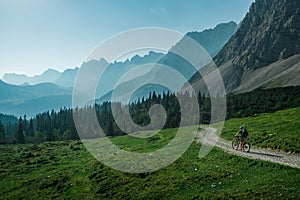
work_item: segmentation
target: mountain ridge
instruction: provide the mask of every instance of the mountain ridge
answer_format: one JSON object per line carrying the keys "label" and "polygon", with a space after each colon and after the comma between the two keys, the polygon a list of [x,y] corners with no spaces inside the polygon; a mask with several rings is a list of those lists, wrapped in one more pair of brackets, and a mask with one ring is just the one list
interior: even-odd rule
{"label": "mountain ridge", "polygon": [[3,81],[7,83],[18,85],[27,84],[33,85],[38,84],[44,82],[53,82],[58,78],[61,73],[58,71],[51,68],[50,68],[38,75],[28,76],[24,74],[9,73],[5,73],[2,78]]}
{"label": "mountain ridge", "polygon": [[251,6],[245,17],[242,21],[238,30],[237,31],[214,59],[215,63],[219,66],[232,59],[233,59],[233,64],[237,64],[247,70],[253,70],[267,65],[281,59],[285,59],[296,54],[300,53],[300,37],[299,39],[300,31],[300,2],[296,0],[256,0]]}
{"label": "mountain ridge", "polygon": [[[239,28],[222,49],[213,59],[219,70],[222,76],[227,93],[236,92],[246,92],[261,86],[265,84],[269,87],[274,86],[278,87],[292,85],[300,85],[300,82],[294,80],[293,84],[289,83],[279,84],[284,82],[275,79],[289,79],[292,75],[295,80],[294,74],[290,73],[283,76],[284,70],[281,69],[289,70],[289,68],[295,68],[300,61],[298,55],[300,51],[300,1],[294,0],[256,0],[251,6],[248,13],[242,21]],[[203,77],[199,74],[208,74],[210,66],[205,66],[200,73],[194,74],[190,81],[196,90],[201,90],[208,94]],[[282,66],[282,62],[288,63],[292,61],[288,59],[295,56],[292,60],[296,63],[287,67]],[[265,81],[255,80],[254,76],[258,76]],[[212,80],[217,77],[211,73],[209,78]],[[277,71],[278,74],[274,73],[270,77],[270,71]],[[256,70],[263,68],[265,70],[260,70],[260,74],[256,73]],[[275,82],[278,84],[267,84],[271,82]],[[253,85],[249,85],[250,81]]]}
{"label": "mountain ridge", "polygon": [[[217,54],[231,37],[237,30],[238,29],[238,25],[235,21],[230,21],[226,23],[221,23],[215,26],[214,28],[206,29],[201,32],[193,31],[186,34],[188,36],[200,43],[209,54],[212,57],[216,56]],[[214,46],[214,48],[211,47]]]}
{"label": "mountain ridge", "polygon": [[[180,52],[180,49],[187,48],[187,43],[190,43],[191,39],[200,44],[203,48],[208,57],[213,57],[215,52],[219,51],[235,32],[238,26],[235,22],[231,21],[227,23],[219,24],[213,28],[205,30],[201,32],[193,31],[195,32],[189,32],[183,36],[183,38],[179,41],[169,50],[167,54],[157,61],[157,65],[153,66],[150,71],[131,80],[125,82],[117,87],[126,88],[126,86],[138,86],[142,80],[155,83],[160,78],[167,80],[166,82],[174,84],[172,86],[178,85],[174,79],[174,77],[166,76],[163,66],[167,66],[181,74],[187,81],[193,74],[197,72],[194,66],[184,58],[177,54],[172,52]],[[156,84],[148,84],[147,87],[141,86],[143,88],[143,92],[139,92],[140,98],[148,96],[150,92],[156,91],[159,95],[160,93],[171,91],[169,90],[164,87],[159,88]],[[108,91],[104,96],[99,98],[96,102],[101,102],[101,98],[107,100],[112,92]],[[139,96],[135,95],[133,100],[137,100]],[[170,92],[178,92],[181,88],[177,87],[177,91],[172,91]],[[124,89],[123,93],[129,92],[128,90]],[[163,72],[163,75],[160,73]]]}
{"label": "mountain ridge", "polygon": [[[49,110],[54,109],[49,105],[53,105],[45,100],[46,104],[41,102],[47,97],[58,104],[61,98],[62,102],[61,107],[66,106],[71,106],[70,102],[72,97],[70,94],[77,74],[80,68],[76,68],[72,69],[67,69],[61,73],[57,80],[52,83],[53,88],[47,90],[46,88],[41,91],[41,94],[32,91],[32,85],[28,85],[14,86],[7,94],[11,95],[8,97],[3,96],[2,100],[0,103],[0,112],[10,113],[6,107],[10,107],[14,114],[21,115],[28,113],[33,113],[34,109],[39,108],[36,112],[42,112],[47,110],[47,104]],[[123,75],[135,66],[140,64],[144,64],[144,62],[170,65],[179,71],[179,73],[184,73],[187,68],[183,67],[187,65],[186,61],[182,60],[177,64],[178,58],[176,57],[167,55],[167,59],[165,54],[154,52],[149,52],[149,54],[144,56],[135,56],[123,62],[117,62],[111,63],[109,67],[105,72],[99,83],[100,87],[97,88],[96,95],[97,104],[99,100],[107,100],[110,96],[110,92],[114,87],[114,83]],[[211,29],[203,31],[206,34],[211,33],[216,29],[226,29],[225,34],[216,42],[212,41],[213,46],[217,43],[215,49],[211,47],[211,54],[219,49],[220,49],[236,30],[237,24],[231,21],[227,23],[223,23]],[[167,91],[166,88],[160,88],[155,84],[149,84],[137,91],[131,100],[136,100],[137,98],[148,97],[149,93],[155,91],[158,93],[162,93],[163,91]],[[206,41],[203,35],[203,32],[194,32],[192,33],[186,33],[193,37],[202,41]],[[91,61],[82,64],[80,67],[97,67],[97,61]],[[158,76],[161,78],[166,78],[166,76],[161,76],[157,70],[152,73],[152,76]],[[23,106],[31,104],[30,102],[36,105],[35,107],[30,107],[30,110]],[[192,75],[195,71],[190,71],[185,75],[188,77]],[[62,87],[65,93],[59,92]],[[87,66],[93,62],[95,66]],[[28,92],[24,91],[26,87],[30,91]],[[215,34],[223,33],[222,30]],[[46,110],[39,110],[44,107]],[[166,59],[167,60],[171,61],[167,64]],[[55,96],[59,98],[55,101],[55,97]],[[127,85],[131,85],[130,83],[126,82]],[[68,97],[70,101],[65,100]],[[46,106],[40,106],[40,104],[46,105]],[[194,68],[190,68],[191,70],[195,70]],[[138,77],[139,81],[142,77]],[[55,103],[54,107],[57,107]],[[208,42],[206,46],[210,43]]]}

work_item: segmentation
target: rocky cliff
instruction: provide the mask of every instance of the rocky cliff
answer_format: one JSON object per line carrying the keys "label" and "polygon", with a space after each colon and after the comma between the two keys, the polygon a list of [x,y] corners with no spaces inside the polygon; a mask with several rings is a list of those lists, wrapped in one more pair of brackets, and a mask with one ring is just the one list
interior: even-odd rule
{"label": "rocky cliff", "polygon": [[[298,69],[300,61],[300,26],[300,0],[256,0],[251,6],[245,17],[241,23],[239,28],[222,49],[214,58],[214,60],[222,76],[227,93],[234,92],[246,92],[261,86],[276,87],[281,87],[293,85],[300,85],[300,80],[295,79],[295,73],[299,73]],[[196,90],[205,90],[204,83],[200,74],[196,73],[190,80]],[[201,69],[204,74],[209,74],[209,65]],[[206,93],[208,91],[201,91]]]}
{"label": "rocky cliff", "polygon": [[300,53],[300,0],[256,0],[251,6],[249,11],[235,34],[228,42],[220,52],[214,59],[215,63],[219,66],[231,60],[233,64],[241,66],[243,69],[254,70],[277,61],[281,59],[285,59],[294,55]]}

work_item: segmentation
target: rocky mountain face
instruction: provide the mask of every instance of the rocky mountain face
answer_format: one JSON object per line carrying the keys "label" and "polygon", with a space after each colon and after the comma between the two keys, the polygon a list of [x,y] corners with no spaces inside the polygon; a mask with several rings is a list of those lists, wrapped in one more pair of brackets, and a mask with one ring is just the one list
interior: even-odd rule
{"label": "rocky mountain face", "polygon": [[[214,58],[214,62],[218,67],[223,79],[227,93],[234,92],[246,92],[261,86],[276,87],[280,87],[292,85],[300,85],[300,81],[295,80],[295,74],[291,73],[292,68],[297,74],[300,60],[299,54],[300,54],[300,0],[256,0],[251,6],[245,17],[241,23],[239,28],[236,32],[230,39],[224,47]],[[189,80],[197,90],[205,89],[204,82],[200,80],[204,78],[198,73]],[[209,65],[202,69],[203,74],[210,74]],[[215,78],[210,77],[211,81]]]}
{"label": "rocky mountain face", "polygon": [[257,0],[251,6],[249,11],[237,31],[220,52],[214,59],[215,63],[219,66],[232,59],[232,63],[241,67],[247,70],[254,70],[277,61],[281,59],[285,59],[296,54],[300,53],[300,0]]}

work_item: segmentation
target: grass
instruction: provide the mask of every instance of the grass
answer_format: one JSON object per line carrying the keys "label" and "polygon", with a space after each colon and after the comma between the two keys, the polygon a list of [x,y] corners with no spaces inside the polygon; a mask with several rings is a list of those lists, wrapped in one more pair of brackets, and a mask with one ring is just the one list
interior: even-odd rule
{"label": "grass", "polygon": [[226,121],[221,137],[223,137],[226,139],[231,140],[233,136],[238,130],[240,125],[242,125],[246,127],[249,133],[248,139],[246,139],[252,143],[250,144],[257,146],[267,148],[282,150],[287,152],[300,153],[300,107],[296,108],[290,109],[274,112],[276,113],[267,113],[245,118],[237,118]]}
{"label": "grass", "polygon": [[[288,199],[299,199],[300,189],[300,169],[293,168],[276,164],[234,156],[215,148],[204,158],[198,158],[200,144],[194,142],[184,155],[175,162],[167,167],[152,173],[136,174],[125,173],[107,167],[90,155],[80,141],[70,141],[66,142],[54,142],[37,145],[28,144],[22,145],[0,145],[0,161],[1,165],[0,174],[0,199],[47,199],[51,198],[68,199],[202,199],[246,199],[273,199],[277,198]],[[127,150],[139,152],[147,152],[163,147],[176,133],[176,129],[167,129],[154,136],[154,139],[137,139],[127,136],[112,138],[113,143],[120,145]]]}
{"label": "grass", "polygon": [[127,151],[140,152],[140,153],[151,152],[161,148],[166,145],[167,145],[176,134],[177,128],[172,128],[174,129],[169,129],[163,130],[151,137],[143,139],[144,138],[138,138],[130,136],[115,137],[111,138],[112,143]]}

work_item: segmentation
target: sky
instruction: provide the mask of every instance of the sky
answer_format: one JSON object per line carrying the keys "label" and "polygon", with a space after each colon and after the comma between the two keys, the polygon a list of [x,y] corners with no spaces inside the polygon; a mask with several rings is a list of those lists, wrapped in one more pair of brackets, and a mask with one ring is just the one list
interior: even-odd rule
{"label": "sky", "polygon": [[224,22],[228,22],[232,20],[238,23],[243,19],[251,4],[254,0],[150,0],[30,0],[0,0],[0,78],[6,73],[12,73],[25,74],[30,76],[40,74],[49,68],[51,68],[61,71],[68,68],[73,68],[80,65],[87,57],[92,50],[99,44],[108,38],[121,32],[136,28],[149,27],[159,27],[166,28],[178,31],[184,34],[190,31],[201,31],[205,29],[212,28],[218,24]]}

